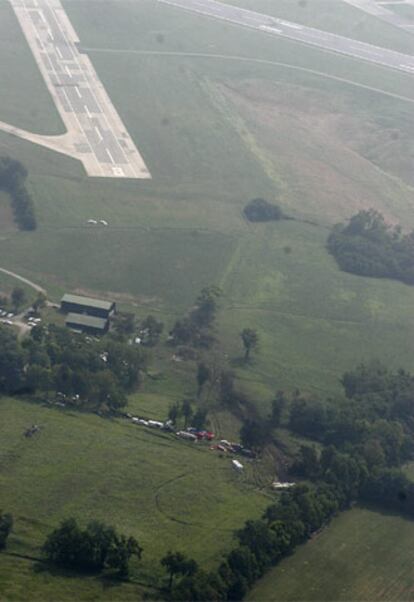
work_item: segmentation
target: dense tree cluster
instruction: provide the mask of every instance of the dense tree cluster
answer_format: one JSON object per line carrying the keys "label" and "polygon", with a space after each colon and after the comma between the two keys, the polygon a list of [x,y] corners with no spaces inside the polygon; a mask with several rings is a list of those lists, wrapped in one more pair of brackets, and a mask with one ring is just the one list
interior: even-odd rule
{"label": "dense tree cluster", "polygon": [[27,170],[21,163],[8,157],[0,157],[0,189],[6,191],[10,196],[15,221],[21,230],[32,230],[36,229],[36,221],[33,201],[30,196],[26,188],[25,183],[27,176]]}
{"label": "dense tree cluster", "polygon": [[189,314],[182,319],[176,321],[170,333],[170,341],[173,346],[184,345],[192,346],[198,348],[209,348],[214,341],[214,337],[211,331],[213,327],[218,307],[217,302],[221,294],[221,290],[213,285],[202,290],[196,301],[195,306]]}
{"label": "dense tree cluster", "polygon": [[399,469],[402,464],[411,458],[414,452],[414,376],[403,370],[394,372],[379,364],[373,363],[369,365],[362,365],[344,375],[342,381],[345,393],[345,398],[323,402],[297,394],[291,405],[289,425],[294,432],[324,444],[324,448],[319,456],[311,446],[302,446],[294,469],[303,477],[322,479],[355,498],[361,498],[414,515],[414,487]]}
{"label": "dense tree cluster", "polygon": [[119,534],[113,527],[97,521],[90,521],[85,529],[81,529],[75,519],[71,518],[61,522],[59,527],[49,534],[43,547],[43,552],[48,562],[55,565],[82,571],[100,572],[106,570],[114,573],[118,576],[124,578],[128,577],[130,557],[134,555],[140,559],[142,554],[142,549],[135,538]]}
{"label": "dense tree cluster", "polygon": [[19,393],[43,394],[47,400],[51,394],[60,396],[74,405],[105,410],[113,410],[126,405],[126,394],[138,387],[141,371],[145,368],[146,357],[143,351],[136,347],[107,337],[101,340],[95,340],[83,335],[72,333],[68,329],[50,325],[46,328],[39,325],[33,329],[30,336],[22,342],[18,341],[16,335],[5,327],[0,327],[0,393],[14,394]]}
{"label": "dense tree cluster", "polygon": [[261,222],[276,221],[282,219],[284,216],[282,211],[279,206],[271,203],[262,198],[255,198],[248,202],[243,211],[246,218],[247,219],[252,222]]}
{"label": "dense tree cluster", "polygon": [[411,285],[414,285],[414,231],[403,235],[399,226],[394,227],[387,225],[382,215],[376,211],[371,209],[361,211],[350,219],[348,224],[339,224],[335,226],[327,241],[327,247],[329,251],[335,258],[340,268],[345,271],[364,276],[388,278],[396,279]]}

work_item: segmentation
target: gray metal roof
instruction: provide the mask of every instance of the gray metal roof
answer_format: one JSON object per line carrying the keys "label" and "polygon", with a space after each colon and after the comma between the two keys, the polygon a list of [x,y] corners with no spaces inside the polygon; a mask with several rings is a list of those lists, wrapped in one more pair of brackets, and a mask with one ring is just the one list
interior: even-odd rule
{"label": "gray metal roof", "polygon": [[107,310],[109,311],[113,306],[113,302],[96,299],[87,297],[70,294],[65,294],[61,300],[61,304],[63,302],[76,304]]}
{"label": "gray metal roof", "polygon": [[107,319],[93,316],[90,316],[85,314],[69,313],[65,319],[66,325],[70,324],[76,326],[85,326],[95,328],[101,330],[105,329],[108,321]]}

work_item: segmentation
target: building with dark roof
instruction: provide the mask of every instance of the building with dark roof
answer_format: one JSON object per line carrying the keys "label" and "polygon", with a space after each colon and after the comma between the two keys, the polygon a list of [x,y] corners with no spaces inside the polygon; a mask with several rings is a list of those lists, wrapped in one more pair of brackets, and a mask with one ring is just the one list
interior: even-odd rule
{"label": "building with dark roof", "polygon": [[102,335],[109,331],[109,322],[108,318],[104,318],[83,314],[73,313],[69,313],[66,318],[65,322],[66,326],[78,332],[82,332],[93,335]]}
{"label": "building with dark roof", "polygon": [[85,314],[91,316],[108,319],[116,310],[116,306],[115,302],[102,300],[81,296],[70,294],[65,294],[61,300],[61,310],[65,313]]}

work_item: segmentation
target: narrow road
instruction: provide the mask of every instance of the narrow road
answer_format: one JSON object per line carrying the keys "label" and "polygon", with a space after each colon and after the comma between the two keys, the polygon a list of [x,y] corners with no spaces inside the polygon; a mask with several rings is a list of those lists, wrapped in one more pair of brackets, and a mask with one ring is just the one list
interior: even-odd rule
{"label": "narrow road", "polygon": [[0,268],[0,272],[1,272],[14,278],[24,283],[32,288],[37,291],[45,295],[47,295],[46,290],[40,286],[26,278],[25,278],[14,272],[8,270],[4,268]]}

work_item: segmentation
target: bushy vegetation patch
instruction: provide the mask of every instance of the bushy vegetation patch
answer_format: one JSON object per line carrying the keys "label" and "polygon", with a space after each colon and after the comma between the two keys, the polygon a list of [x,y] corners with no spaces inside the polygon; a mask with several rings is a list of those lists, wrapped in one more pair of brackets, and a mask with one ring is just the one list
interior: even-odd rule
{"label": "bushy vegetation patch", "polygon": [[348,224],[337,224],[328,238],[327,247],[329,251],[335,258],[340,268],[345,271],[364,276],[390,278],[414,285],[414,231],[407,234],[403,234],[400,226],[391,226],[386,223],[384,217],[377,211],[371,209],[359,212],[350,219]]}
{"label": "bushy vegetation patch", "polygon": [[251,222],[260,222],[277,221],[282,219],[285,217],[282,211],[278,205],[273,204],[262,198],[255,198],[248,202],[243,211],[247,220]]}
{"label": "bushy vegetation patch", "polygon": [[61,522],[60,526],[49,534],[43,547],[43,552],[48,562],[61,567],[84,571],[101,572],[105,570],[112,571],[119,577],[124,578],[128,576],[129,568],[128,564],[132,554],[141,559],[142,549],[135,538],[119,534],[113,527],[98,521],[90,521],[85,529],[81,529],[75,519],[71,518]]}
{"label": "bushy vegetation patch", "polygon": [[7,157],[0,158],[0,188],[9,194],[11,199],[11,203],[15,221],[20,230],[33,230],[37,228],[36,220],[33,201],[28,192],[25,186],[25,181],[27,177],[27,170],[20,162]]}

